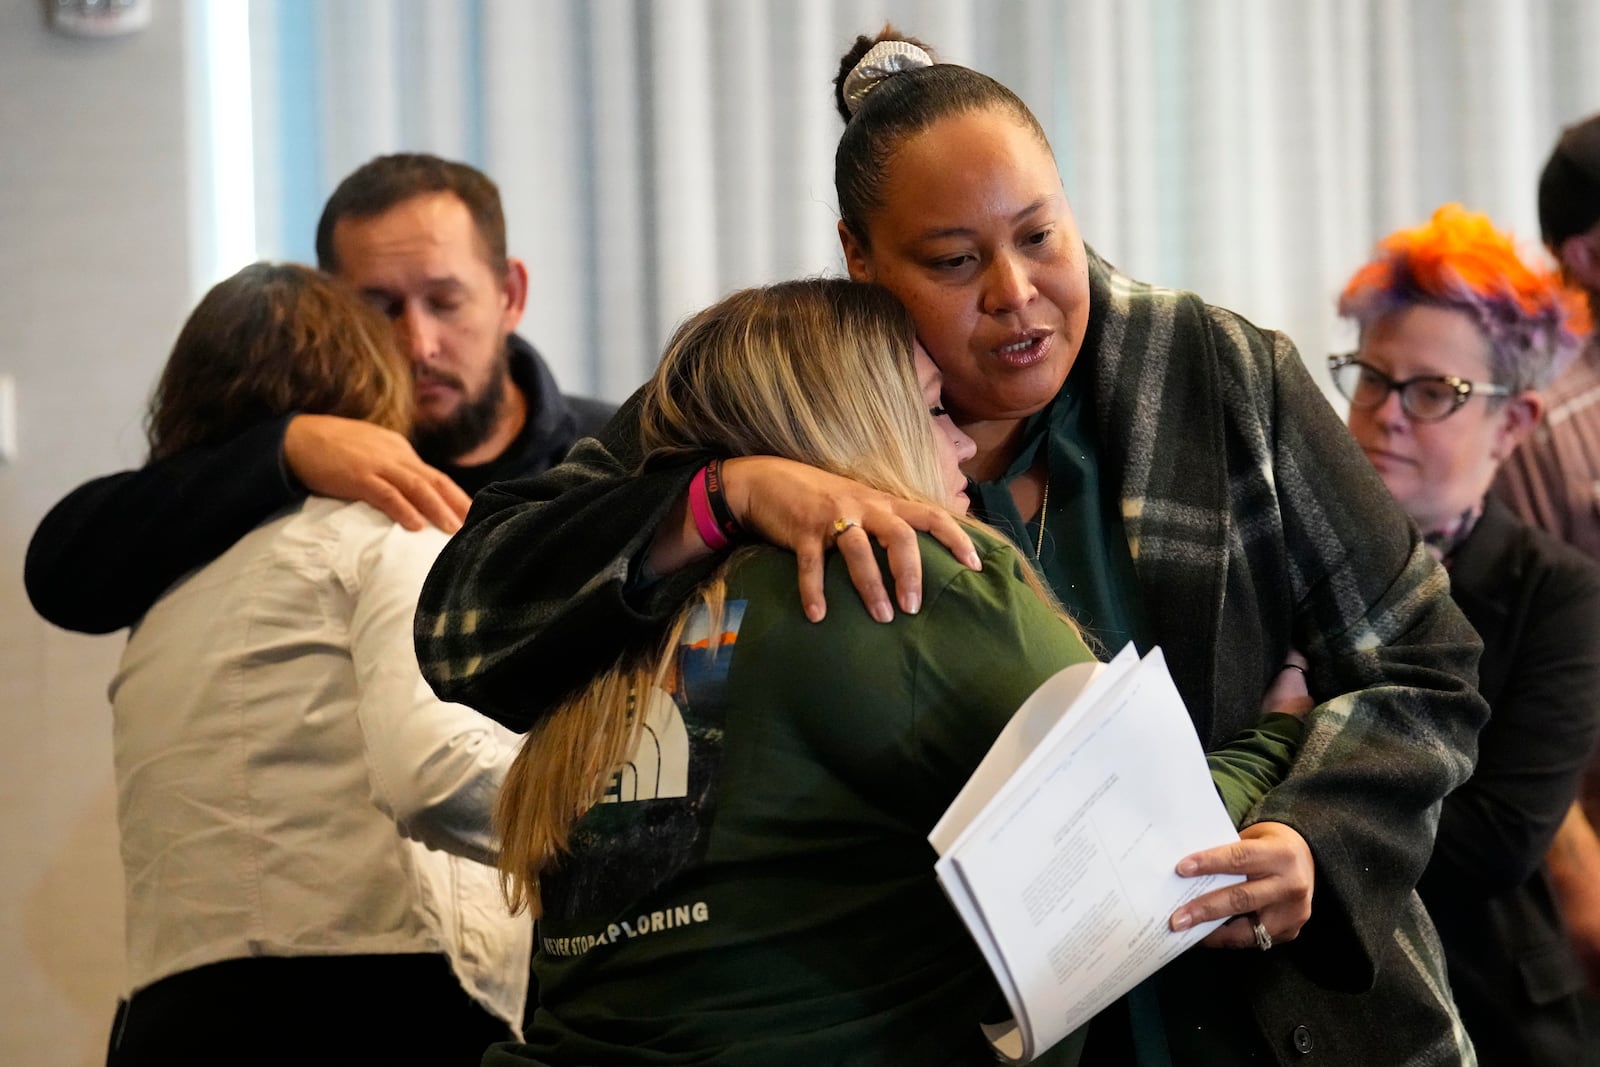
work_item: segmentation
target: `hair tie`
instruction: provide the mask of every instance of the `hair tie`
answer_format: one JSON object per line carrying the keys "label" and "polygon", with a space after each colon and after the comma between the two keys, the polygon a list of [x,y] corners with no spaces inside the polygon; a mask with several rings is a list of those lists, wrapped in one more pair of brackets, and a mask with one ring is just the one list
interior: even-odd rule
{"label": "hair tie", "polygon": [[935,65],[932,57],[922,48],[903,40],[885,40],[875,44],[866,52],[846,77],[842,87],[842,97],[851,116],[855,114],[868,94],[883,80],[898,73]]}

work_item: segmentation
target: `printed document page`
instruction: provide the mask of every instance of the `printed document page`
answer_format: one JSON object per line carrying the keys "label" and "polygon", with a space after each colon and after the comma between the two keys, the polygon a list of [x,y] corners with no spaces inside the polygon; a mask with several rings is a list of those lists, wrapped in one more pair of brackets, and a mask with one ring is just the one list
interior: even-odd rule
{"label": "printed document page", "polygon": [[1025,703],[929,838],[940,855],[936,873],[982,949],[1012,1007],[1016,1029],[1003,1039],[991,1032],[1000,1051],[1015,1062],[1028,1062],[1219,925],[1216,921],[1176,934],[1167,927],[1171,913],[1190,899],[1241,879],[1237,876],[1178,877],[1173,868],[1184,855],[1238,839],[1212,781],[1198,739],[1159,649],[1140,659],[1130,646],[1108,664],[1071,667],[1049,680]]}

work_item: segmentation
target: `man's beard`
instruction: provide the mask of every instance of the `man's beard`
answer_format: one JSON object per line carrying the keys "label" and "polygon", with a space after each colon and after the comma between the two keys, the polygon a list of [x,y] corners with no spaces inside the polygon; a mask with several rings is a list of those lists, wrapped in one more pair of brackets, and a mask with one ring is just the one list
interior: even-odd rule
{"label": "man's beard", "polygon": [[430,425],[416,424],[412,433],[413,444],[422,460],[434,465],[453,465],[459,457],[474,450],[485,441],[493,430],[504,405],[508,375],[506,364],[502,363],[491,376],[482,393],[476,398],[463,400],[454,414],[441,423]]}

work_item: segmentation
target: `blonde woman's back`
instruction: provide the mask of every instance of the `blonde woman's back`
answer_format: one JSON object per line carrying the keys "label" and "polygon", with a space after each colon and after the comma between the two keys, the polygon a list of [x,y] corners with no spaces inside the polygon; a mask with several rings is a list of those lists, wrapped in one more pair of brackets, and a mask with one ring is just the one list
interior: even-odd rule
{"label": "blonde woman's back", "polygon": [[1090,656],[1075,634],[1021,579],[1015,550],[982,536],[985,570],[970,572],[930,541],[924,555],[926,603],[921,613],[879,625],[851,595],[841,558],[828,563],[829,616],[818,626],[805,621],[795,600],[795,558],[780,549],[758,548],[729,571],[726,611],[712,633],[701,613],[680,643],[670,696],[659,691],[643,703],[646,726],[638,751],[599,803],[574,825],[572,855],[540,881],[545,912],[535,964],[542,1000],[526,1046],[493,1050],[486,1063],[993,1063],[976,1023],[995,993],[992,979],[935,880],[926,834],[1020,702],[1049,674]]}

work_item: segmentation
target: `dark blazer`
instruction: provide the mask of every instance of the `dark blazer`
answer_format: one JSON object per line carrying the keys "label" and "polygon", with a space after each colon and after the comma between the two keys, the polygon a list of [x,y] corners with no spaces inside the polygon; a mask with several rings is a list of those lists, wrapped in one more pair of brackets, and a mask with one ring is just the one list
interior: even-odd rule
{"label": "dark blazer", "polygon": [[1470,780],[1445,798],[1435,852],[1418,887],[1444,943],[1452,987],[1465,1025],[1484,1065],[1565,1065],[1581,1063],[1583,973],[1571,951],[1543,858],[1571,802],[1600,730],[1600,568],[1582,554],[1518,520],[1503,504],[1491,497],[1479,522],[1451,560],[1452,595],[1484,640],[1479,687],[1491,706],[1491,719],[1480,736],[1479,762]]}

